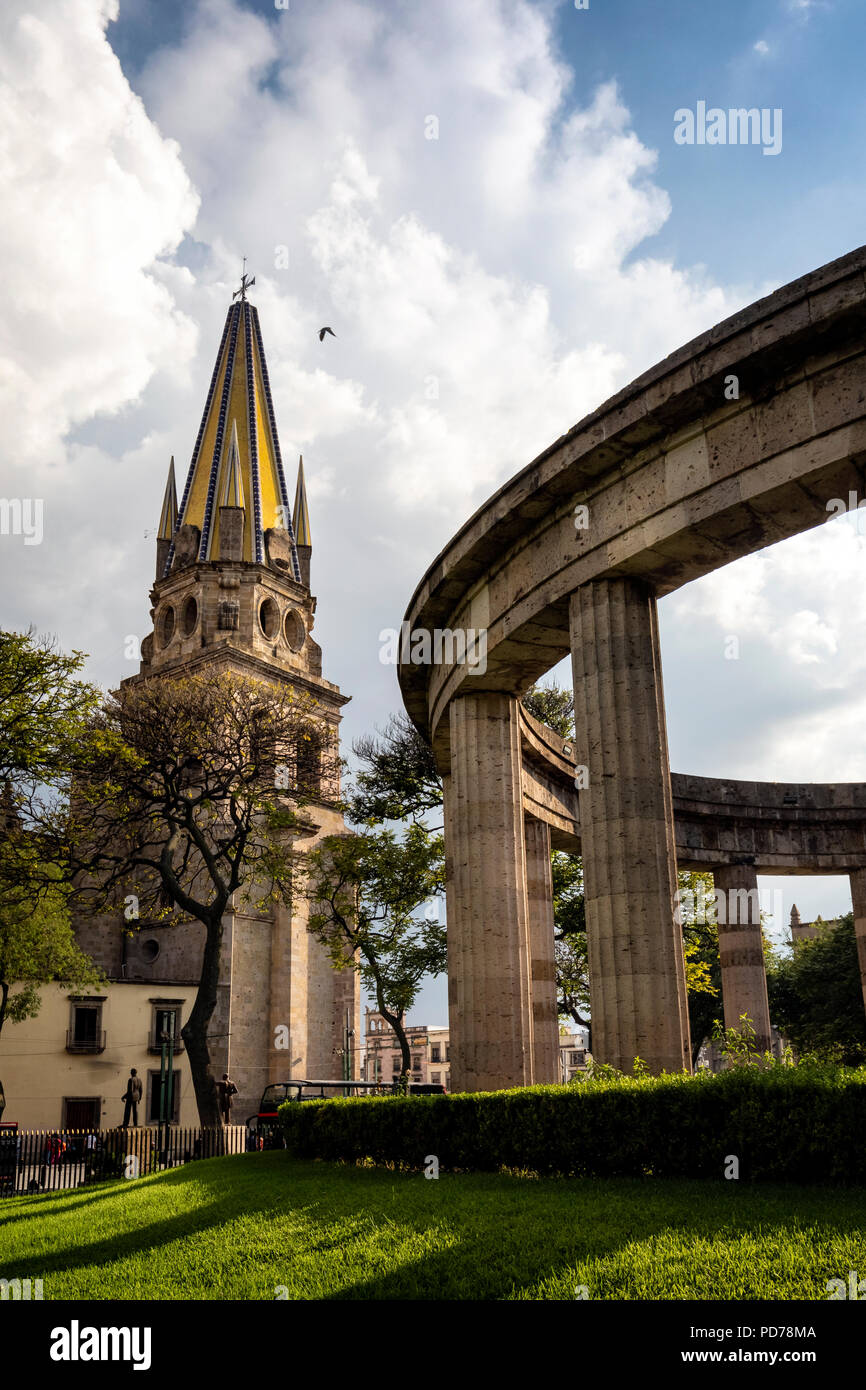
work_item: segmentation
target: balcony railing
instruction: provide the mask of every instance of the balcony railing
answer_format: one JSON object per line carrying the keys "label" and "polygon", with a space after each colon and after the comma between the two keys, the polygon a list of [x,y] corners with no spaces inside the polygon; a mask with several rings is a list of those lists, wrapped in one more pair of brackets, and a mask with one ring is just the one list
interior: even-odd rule
{"label": "balcony railing", "polygon": [[98,1032],[90,1038],[76,1037],[74,1030],[68,1030],[66,1040],[66,1050],[71,1053],[80,1054],[99,1054],[105,1050],[106,1042],[106,1031]]}

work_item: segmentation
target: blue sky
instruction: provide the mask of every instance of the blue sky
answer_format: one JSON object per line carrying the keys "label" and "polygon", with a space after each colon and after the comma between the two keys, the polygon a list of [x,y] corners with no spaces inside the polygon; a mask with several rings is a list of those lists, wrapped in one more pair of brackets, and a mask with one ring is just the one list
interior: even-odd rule
{"label": "blue sky", "polygon": [[[804,4],[770,0],[731,0],[723,6],[685,0],[590,0],[589,10],[576,10],[571,2],[536,7],[551,17],[557,47],[573,76],[573,103],[585,92],[613,78],[618,82],[641,140],[658,153],[657,178],[672,200],[672,215],[651,245],[655,252],[691,262],[698,257],[727,282],[758,278],[782,284],[860,244],[866,219],[863,130],[866,123],[866,89],[863,82],[866,11],[859,0],[811,0]],[[672,143],[673,111],[702,99],[717,107],[781,107],[784,113],[784,158],[763,157],[759,150],[682,148]],[[170,0],[151,0],[145,5],[121,1],[119,17],[108,35],[131,83],[159,49],[171,47],[189,26],[189,10]],[[243,9],[276,25],[289,19],[269,3],[245,3]],[[299,12],[321,0],[291,0],[291,10]],[[392,1],[391,11],[408,8]]]}
{"label": "blue sky", "polygon": [[[130,673],[125,638],[147,632],[155,527],[170,453],[186,469],[228,300],[246,254],[256,285],[284,458],[304,452],[314,541],[313,574],[325,674],[353,696],[344,723],[347,744],[400,706],[394,670],[379,660],[380,630],[398,625],[416,581],[450,535],[495,488],[579,418],[659,358],[753,299],[861,244],[865,222],[863,0],[734,0],[720,7],[690,0],[590,0],[590,9],[517,0],[290,0],[290,9],[232,1],[23,0],[0,15],[0,67],[7,137],[0,244],[8,289],[0,332],[0,397],[18,426],[0,442],[5,495],[45,497],[45,544],[0,546],[4,624],[35,626],[90,654],[91,675],[109,685]],[[661,626],[672,767],[677,771],[783,780],[866,780],[862,697],[866,643],[866,538],[846,517],[728,568],[663,600]],[[673,112],[696,105],[782,108],[783,150],[676,145]],[[844,879],[770,882],[807,917],[848,909]],[[444,1022],[444,981],[423,994],[415,1019]],[[741,636],[741,662],[723,661],[725,635]],[[331,322],[340,336],[320,346],[315,330]],[[440,122],[437,140],[424,136],[430,114]],[[289,249],[289,270],[276,268],[279,246]]]}
{"label": "blue sky", "polygon": [[[640,138],[658,152],[657,179],[671,197],[672,214],[652,249],[680,260],[703,259],[713,274],[732,284],[753,276],[783,283],[861,243],[866,194],[860,174],[864,162],[862,137],[866,107],[861,58],[866,37],[866,12],[858,0],[801,6],[744,0],[718,5],[672,0],[658,4],[629,0],[576,12],[568,5],[557,6],[557,32],[578,87],[616,77]],[[680,147],[671,138],[673,109],[695,106],[699,99],[717,107],[783,108],[784,145],[781,157],[764,157],[758,149]]]}

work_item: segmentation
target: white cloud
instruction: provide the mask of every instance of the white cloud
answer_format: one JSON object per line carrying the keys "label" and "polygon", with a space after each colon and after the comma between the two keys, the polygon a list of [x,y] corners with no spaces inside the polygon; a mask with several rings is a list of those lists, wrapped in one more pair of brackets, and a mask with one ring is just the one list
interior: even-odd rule
{"label": "white cloud", "polygon": [[72,0],[59,7],[50,0],[27,0],[26,5],[8,6],[0,13],[0,258],[5,268],[4,311],[0,325],[0,402],[6,419],[16,415],[16,454],[35,458],[57,447],[59,437],[68,427],[97,413],[115,411],[139,397],[159,361],[172,358],[181,368],[195,345],[195,324],[179,313],[155,260],[174,251],[195,216],[197,202],[175,145],[162,138],[129,87],[101,31],[116,5]]}
{"label": "white cloud", "polygon": [[[311,332],[302,365],[327,361],[336,380],[348,373],[381,424],[365,434],[364,489],[377,508],[415,498],[417,518],[428,525],[431,506],[452,521],[635,372],[726,313],[742,299],[707,283],[704,274],[648,258],[622,266],[645,238],[659,231],[670,211],[667,195],[650,181],[656,158],[631,129],[628,111],[613,82],[562,106],[570,76],[552,52],[549,26],[540,11],[520,3],[446,4],[393,12],[352,2],[305,10],[270,28],[221,0],[206,0],[181,51],[157,55],[142,81],[150,109],[176,137],[205,197],[196,235],[257,250],[256,267],[270,262],[274,244],[290,246],[294,302],[318,302],[318,322],[333,324],[340,339],[321,352]],[[425,139],[430,115],[438,120],[438,140]],[[226,103],[208,101],[213,90],[228,91]],[[417,554],[414,535],[407,533],[407,553]],[[231,183],[220,177],[229,161]]]}
{"label": "white cloud", "polygon": [[[139,83],[145,106],[133,96],[101,32],[108,11],[95,0],[32,1],[26,24],[4,19],[13,107],[5,158],[18,231],[6,250],[9,279],[33,283],[16,323],[16,405],[32,438],[48,438],[100,411],[46,476],[46,544],[28,558],[28,585],[16,612],[93,651],[107,679],[127,673],[117,656],[124,633],[146,629],[153,542],[143,536],[158,514],[168,453],[175,452],[181,477],[191,450],[225,310],[246,254],[256,287],[285,459],[303,451],[313,508],[313,569],[327,673],[354,693],[349,733],[380,719],[398,701],[392,671],[377,666],[378,630],[396,622],[429,560],[491,490],[630,377],[752,297],[752,287],[718,287],[702,269],[647,254],[641,245],[664,226],[671,202],[654,178],[655,156],[634,130],[624,94],[611,82],[577,92],[554,49],[549,17],[523,0],[443,0],[435,6],[393,7],[347,0],[277,12],[270,21],[224,0],[188,5],[183,40],[156,52]],[[40,180],[49,185],[42,246],[28,245]],[[85,575],[96,555],[101,574],[69,585],[68,575]],[[328,322],[339,336],[318,343],[317,329]],[[185,232],[197,241],[170,260]],[[426,139],[431,114],[438,118],[438,139]]]}
{"label": "white cloud", "polygon": [[827,10],[831,8],[831,0],[785,0],[785,8],[797,20],[803,23],[808,23],[813,15],[822,10]]}
{"label": "white cloud", "polygon": [[[866,597],[861,580],[866,557],[866,537],[857,530],[864,513],[853,513],[743,559],[685,587],[664,601],[663,630],[671,707],[677,711],[670,724],[675,765],[682,770],[761,779],[803,781],[866,780],[866,752],[862,739],[862,692],[866,678]],[[724,643],[730,635],[738,638],[739,656],[727,660]]]}
{"label": "white cloud", "polygon": [[753,46],[754,51],[762,55],[762,56],[768,54],[770,50],[769,45],[765,40],[758,40]]}

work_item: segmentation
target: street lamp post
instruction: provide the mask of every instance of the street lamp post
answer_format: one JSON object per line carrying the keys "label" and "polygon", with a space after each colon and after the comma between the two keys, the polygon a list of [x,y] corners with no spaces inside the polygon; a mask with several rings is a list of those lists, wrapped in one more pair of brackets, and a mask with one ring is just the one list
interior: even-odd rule
{"label": "street lamp post", "polygon": [[161,1155],[163,1166],[168,1167],[169,1135],[173,1104],[173,1075],[174,1035],[173,1031],[163,1030],[159,1035],[161,1050],[159,1125],[161,1136]]}

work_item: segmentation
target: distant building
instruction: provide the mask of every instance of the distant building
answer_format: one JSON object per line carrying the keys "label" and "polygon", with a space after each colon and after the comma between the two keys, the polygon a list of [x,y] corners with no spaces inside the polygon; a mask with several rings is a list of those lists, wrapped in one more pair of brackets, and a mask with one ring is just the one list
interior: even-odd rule
{"label": "distant building", "polygon": [[792,906],[790,917],[790,927],[792,942],[795,946],[803,941],[813,939],[819,935],[823,928],[836,926],[839,919],[832,919],[826,923],[820,916],[812,922],[802,922],[796,904]]}
{"label": "distant building", "polygon": [[[441,1084],[450,1091],[450,1053],[449,1028],[442,1026],[415,1025],[405,1028],[411,1056],[411,1069],[410,1080],[415,1083]],[[366,1009],[364,1047],[362,1065],[362,1079],[387,1083],[399,1077],[402,1067],[401,1051],[394,1031],[379,1012]]]}
{"label": "distant building", "polygon": [[569,1082],[579,1073],[585,1071],[589,1055],[587,1046],[588,1036],[585,1030],[571,1033],[561,1028],[559,1036],[560,1064],[560,1078],[563,1084]]}
{"label": "distant building", "polygon": [[135,1068],[144,1088],[137,1118],[141,1125],[155,1124],[160,1118],[161,1086],[161,1040],[164,1034],[173,1038],[172,1121],[188,1127],[199,1124],[187,1055],[180,1034],[181,1020],[187,1018],[197,990],[192,981],[161,986],[149,981],[113,981],[102,991],[80,996],[57,984],[44,985],[41,991],[41,1007],[37,1016],[4,1028],[3,1078],[8,1102],[4,1119],[17,1121],[22,1129],[67,1129],[110,1128],[122,1124],[124,1109],[123,1097],[131,1068]]}

